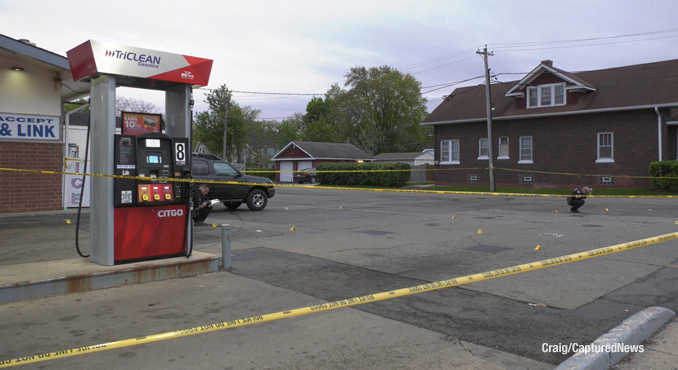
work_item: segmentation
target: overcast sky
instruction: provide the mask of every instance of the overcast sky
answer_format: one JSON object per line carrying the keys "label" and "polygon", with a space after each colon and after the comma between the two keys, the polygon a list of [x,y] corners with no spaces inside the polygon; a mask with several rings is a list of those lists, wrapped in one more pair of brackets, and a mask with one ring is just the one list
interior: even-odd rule
{"label": "overcast sky", "polygon": [[[462,0],[438,1],[378,1],[366,0],[322,1],[195,0],[191,1],[99,0],[0,0],[0,33],[16,39],[29,39],[40,47],[64,56],[68,50],[90,39],[212,59],[214,63],[208,89],[224,84],[233,91],[310,94],[322,96],[333,83],[343,84],[345,74],[354,66],[372,67],[388,65],[411,74],[421,82],[431,112],[454,87],[433,90],[443,85],[483,76],[483,61],[475,52],[486,44],[494,56],[489,58],[490,68],[499,81],[518,80],[524,75],[503,73],[527,73],[545,59],[553,60],[554,66],[572,72],[659,61],[678,58],[678,0],[499,1]],[[261,110],[260,118],[280,120],[297,112],[303,112],[311,96],[271,95],[235,93],[234,98],[240,104]],[[147,100],[164,109],[164,96],[161,92],[133,89],[118,89],[119,95]],[[205,110],[204,90],[195,90],[196,111]],[[456,86],[481,84],[483,79],[475,79]]]}

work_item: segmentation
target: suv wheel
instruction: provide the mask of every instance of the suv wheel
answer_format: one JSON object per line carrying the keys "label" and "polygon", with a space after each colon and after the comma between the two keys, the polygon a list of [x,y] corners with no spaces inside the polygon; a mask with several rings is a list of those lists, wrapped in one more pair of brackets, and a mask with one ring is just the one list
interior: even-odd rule
{"label": "suv wheel", "polygon": [[250,210],[255,211],[260,211],[264,209],[267,204],[267,197],[263,190],[259,189],[252,189],[248,194],[246,198],[247,205]]}
{"label": "suv wheel", "polygon": [[238,208],[242,203],[243,202],[222,202],[227,208],[233,210]]}
{"label": "suv wheel", "polygon": [[311,184],[315,184],[317,181],[316,177],[314,175],[312,178],[311,176],[310,182]]}

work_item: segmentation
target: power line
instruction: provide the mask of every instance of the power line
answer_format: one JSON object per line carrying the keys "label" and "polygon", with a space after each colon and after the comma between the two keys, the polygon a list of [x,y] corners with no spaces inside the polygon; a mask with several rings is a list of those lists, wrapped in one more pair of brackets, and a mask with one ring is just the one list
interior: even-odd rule
{"label": "power line", "polygon": [[[507,43],[491,44],[496,49],[508,48],[514,46],[530,46],[559,44],[566,43],[583,42],[610,39],[641,36],[654,34],[669,33],[673,33],[678,32],[678,28],[673,28],[675,29],[671,29],[631,34],[618,35],[603,37],[590,38],[580,39],[564,40],[550,41],[532,42],[516,43]],[[643,39],[638,41],[644,41]],[[634,40],[629,42],[635,42]]]}
{"label": "power line", "polygon": [[485,75],[479,75],[481,76],[476,76],[471,78],[456,82],[448,84],[443,85],[445,86],[440,87],[424,92],[421,93],[422,95],[438,90],[449,87],[466,82],[476,79],[485,77],[483,76]]}

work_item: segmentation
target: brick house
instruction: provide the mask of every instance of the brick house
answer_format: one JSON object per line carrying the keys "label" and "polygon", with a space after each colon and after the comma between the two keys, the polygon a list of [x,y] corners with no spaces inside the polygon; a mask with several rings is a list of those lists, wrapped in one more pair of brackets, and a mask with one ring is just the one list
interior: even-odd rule
{"label": "brick house", "polygon": [[270,159],[275,162],[276,176],[276,181],[281,182],[293,182],[293,171],[297,171],[308,168],[314,168],[321,163],[334,162],[340,162],[357,163],[373,161],[373,157],[351,144],[345,143],[331,143],[313,142],[291,141]]}
{"label": "brick house", "polygon": [[433,126],[436,146],[435,158],[438,168],[434,181],[440,185],[489,184],[488,157],[488,142],[492,144],[495,185],[500,186],[571,187],[576,186],[647,187],[651,180],[634,177],[647,177],[650,161],[678,159],[678,60],[673,60],[583,72],[569,72],[556,68],[550,60],[545,60],[521,80],[491,85],[492,117],[492,141],[488,137],[484,85],[455,89],[421,124]]}
{"label": "brick house", "polygon": [[[0,34],[0,167],[5,168],[30,170],[63,171],[65,150],[63,139],[63,117],[62,102],[77,98],[89,94],[89,83],[73,82],[67,58],[38,47],[27,40],[18,40]],[[12,213],[61,210],[63,206],[62,191],[63,182],[62,176],[5,171],[0,171],[0,213]]]}

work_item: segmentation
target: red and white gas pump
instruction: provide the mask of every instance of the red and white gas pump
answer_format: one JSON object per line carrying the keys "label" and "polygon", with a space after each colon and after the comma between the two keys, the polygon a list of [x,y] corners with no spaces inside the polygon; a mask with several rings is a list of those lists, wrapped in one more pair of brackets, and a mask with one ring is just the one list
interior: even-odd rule
{"label": "red and white gas pump", "polygon": [[[90,261],[103,265],[110,265],[141,260],[171,257],[189,253],[189,242],[192,238],[190,210],[188,204],[190,197],[188,183],[171,181],[190,178],[190,162],[192,87],[208,85],[213,60],[89,40],[67,52],[74,81],[90,81],[92,146],[91,173],[124,177],[142,177],[146,179],[92,177],[90,195]],[[125,132],[121,135],[115,135],[115,89],[121,86],[165,91],[165,117],[164,134],[159,132],[161,116],[133,117],[134,113],[128,112],[131,120],[144,125],[146,129]]]}

